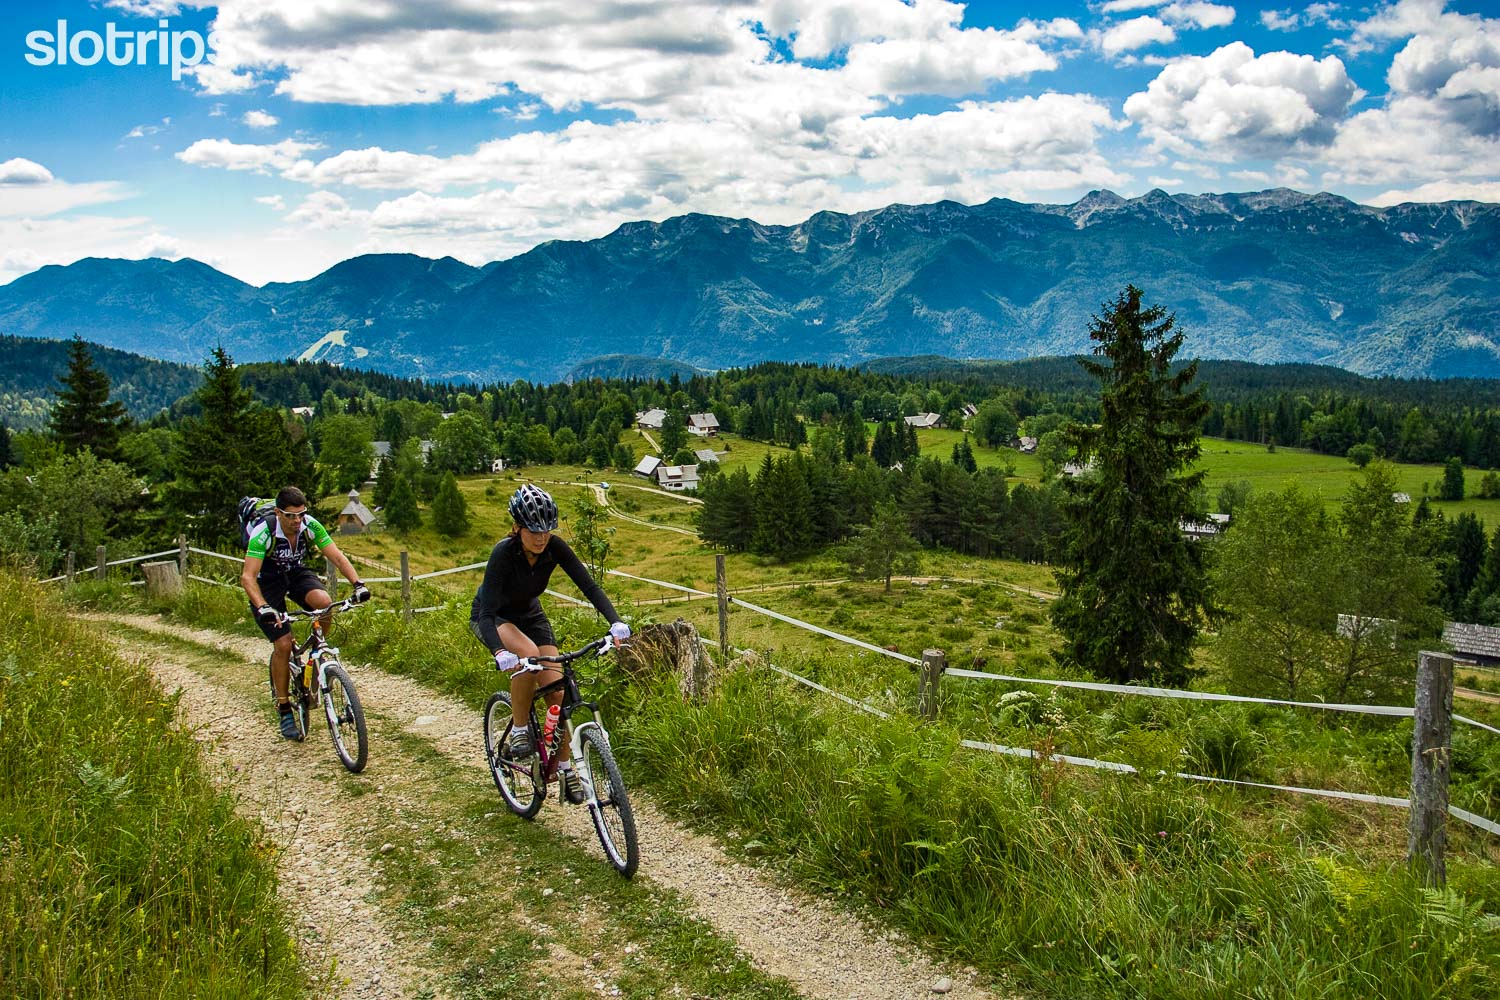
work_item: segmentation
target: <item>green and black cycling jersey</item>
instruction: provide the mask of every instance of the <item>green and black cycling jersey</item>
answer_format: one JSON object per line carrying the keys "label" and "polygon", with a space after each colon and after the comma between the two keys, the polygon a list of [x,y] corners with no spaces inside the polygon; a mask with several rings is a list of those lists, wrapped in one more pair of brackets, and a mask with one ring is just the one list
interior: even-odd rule
{"label": "green and black cycling jersey", "polygon": [[264,577],[286,575],[301,565],[309,542],[320,552],[334,542],[326,530],[311,514],[304,519],[301,529],[294,539],[288,539],[281,530],[278,519],[274,513],[262,518],[252,529],[247,543],[246,556],[263,559],[259,576]]}

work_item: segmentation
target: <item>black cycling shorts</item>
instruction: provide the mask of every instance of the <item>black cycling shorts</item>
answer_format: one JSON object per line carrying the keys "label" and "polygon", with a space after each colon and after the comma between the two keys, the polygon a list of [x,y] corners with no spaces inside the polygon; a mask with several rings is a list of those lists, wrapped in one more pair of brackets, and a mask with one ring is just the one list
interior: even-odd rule
{"label": "black cycling shorts", "polygon": [[[257,581],[266,603],[280,612],[288,611],[285,598],[289,597],[304,609],[310,609],[307,603],[307,596],[314,591],[326,591],[325,582],[314,572],[305,566],[298,566],[288,572],[259,577]],[[252,616],[267,638],[273,642],[291,631],[290,625],[283,623],[268,625],[262,622],[255,616],[256,608],[251,605]]]}
{"label": "black cycling shorts", "polygon": [[[497,630],[504,624],[512,624],[539,647],[546,646],[556,646],[556,640],[550,622],[544,612],[539,608],[533,612],[506,616],[496,616],[495,623]],[[478,620],[471,619],[470,625],[472,633],[483,642],[483,638],[480,633]]]}

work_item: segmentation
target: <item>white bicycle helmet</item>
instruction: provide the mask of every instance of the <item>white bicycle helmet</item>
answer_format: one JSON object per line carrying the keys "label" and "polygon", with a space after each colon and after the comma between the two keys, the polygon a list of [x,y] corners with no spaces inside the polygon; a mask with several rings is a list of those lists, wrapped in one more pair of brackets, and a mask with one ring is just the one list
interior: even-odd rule
{"label": "white bicycle helmet", "polygon": [[510,500],[509,511],[517,524],[533,532],[555,531],[558,525],[558,509],[554,500],[547,492],[532,484],[527,484],[520,487]]}

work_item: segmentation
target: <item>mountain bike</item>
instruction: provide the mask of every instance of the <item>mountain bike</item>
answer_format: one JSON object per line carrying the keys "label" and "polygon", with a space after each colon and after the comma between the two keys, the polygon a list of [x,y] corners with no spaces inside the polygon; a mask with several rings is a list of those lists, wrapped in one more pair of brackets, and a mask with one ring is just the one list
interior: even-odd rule
{"label": "mountain bike", "polygon": [[[536,751],[528,758],[517,760],[509,755],[508,738],[514,722],[509,691],[495,692],[486,705],[484,725],[486,760],[497,788],[510,809],[525,820],[535,817],[545,799],[548,782],[555,779],[562,739],[570,739],[571,754],[598,838],[611,865],[626,879],[635,873],[639,860],[637,834],[627,790],[596,702],[583,700],[571,662],[592,652],[601,656],[611,648],[611,639],[605,635],[576,651],[522,660],[520,669],[541,670],[558,667],[562,673],[561,679],[539,687],[528,711],[532,733],[538,734]],[[563,694],[559,719],[550,741],[540,739],[539,716],[545,718],[547,694],[560,690]],[[586,707],[593,717],[574,728],[571,722],[573,714]],[[559,800],[567,803],[562,781],[558,781]]]}
{"label": "mountain bike", "polygon": [[[313,626],[304,642],[295,643],[290,657],[288,694],[301,740],[306,738],[314,710],[321,705],[332,739],[335,751],[345,768],[353,773],[362,772],[367,760],[367,727],[360,699],[340,659],[339,649],[329,644],[323,629]],[[321,611],[303,611],[281,612],[283,622],[291,623],[318,618],[334,612],[348,612],[359,606],[350,598]],[[274,702],[275,689],[272,681],[271,689]]]}

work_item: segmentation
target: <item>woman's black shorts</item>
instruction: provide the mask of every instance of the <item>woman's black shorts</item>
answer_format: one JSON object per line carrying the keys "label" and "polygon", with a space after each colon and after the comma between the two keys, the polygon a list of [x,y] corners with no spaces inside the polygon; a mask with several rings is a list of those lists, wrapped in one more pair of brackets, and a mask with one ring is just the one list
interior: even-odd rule
{"label": "woman's black shorts", "polygon": [[[497,615],[494,620],[496,628],[508,623],[515,626],[538,646],[556,646],[556,640],[550,622],[544,612],[538,608],[533,612],[504,616]],[[478,621],[471,618],[470,626],[473,633],[483,642]]]}

